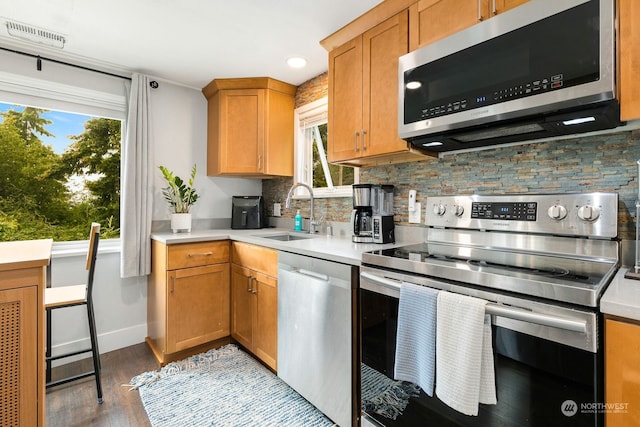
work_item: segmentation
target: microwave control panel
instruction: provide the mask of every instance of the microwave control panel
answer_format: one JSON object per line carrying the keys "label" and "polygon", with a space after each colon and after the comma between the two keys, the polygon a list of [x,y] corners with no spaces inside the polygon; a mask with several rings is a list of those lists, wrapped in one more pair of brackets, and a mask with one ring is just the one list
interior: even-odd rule
{"label": "microwave control panel", "polygon": [[522,98],[556,89],[561,89],[564,85],[564,78],[563,74],[557,74],[550,77],[546,77],[521,84],[504,88],[497,88],[485,93],[476,95],[470,99],[468,98],[456,100],[439,105],[431,106],[422,110],[421,119],[427,119],[442,116],[466,110],[507,101],[514,99]]}

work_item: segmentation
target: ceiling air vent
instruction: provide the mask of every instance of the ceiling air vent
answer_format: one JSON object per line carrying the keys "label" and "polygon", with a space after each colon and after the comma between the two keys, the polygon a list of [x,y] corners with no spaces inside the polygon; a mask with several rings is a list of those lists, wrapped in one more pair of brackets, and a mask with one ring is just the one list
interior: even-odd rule
{"label": "ceiling air vent", "polygon": [[39,28],[31,25],[9,20],[5,20],[5,24],[8,34],[13,37],[32,42],[34,42],[62,49],[64,47],[66,40],[64,36],[45,29]]}

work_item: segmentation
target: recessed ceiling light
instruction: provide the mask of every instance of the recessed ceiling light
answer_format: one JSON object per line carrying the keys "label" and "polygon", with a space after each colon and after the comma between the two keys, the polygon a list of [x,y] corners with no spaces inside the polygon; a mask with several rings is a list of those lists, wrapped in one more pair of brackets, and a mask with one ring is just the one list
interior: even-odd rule
{"label": "recessed ceiling light", "polygon": [[295,68],[303,68],[307,63],[306,59],[305,59],[301,57],[291,57],[287,59],[287,63],[290,67]]}

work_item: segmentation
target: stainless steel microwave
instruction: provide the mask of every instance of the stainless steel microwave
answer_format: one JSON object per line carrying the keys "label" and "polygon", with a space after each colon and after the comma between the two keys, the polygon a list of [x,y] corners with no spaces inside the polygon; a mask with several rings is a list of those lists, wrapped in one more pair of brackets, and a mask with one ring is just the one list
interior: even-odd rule
{"label": "stainless steel microwave", "polygon": [[531,0],[522,5],[401,57],[399,61],[399,135],[418,147],[433,151],[449,151],[611,128],[619,125],[619,107],[615,97],[615,0]]}

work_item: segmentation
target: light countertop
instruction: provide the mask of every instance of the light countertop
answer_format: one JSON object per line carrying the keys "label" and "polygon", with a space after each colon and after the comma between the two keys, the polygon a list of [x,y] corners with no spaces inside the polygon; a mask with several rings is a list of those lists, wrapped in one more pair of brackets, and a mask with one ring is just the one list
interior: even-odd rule
{"label": "light countertop", "polygon": [[[265,238],[267,236],[287,233],[300,234],[284,228],[265,228],[267,229],[244,230],[220,229],[194,231],[190,233],[174,233],[168,232],[152,233],[151,238],[169,245],[174,244],[227,239],[259,245],[279,250],[328,260],[341,263],[360,266],[362,252],[394,247],[407,244],[418,243],[423,240],[421,233],[416,233],[415,237],[402,240],[397,239],[395,244],[353,243],[350,236],[338,236],[316,235],[310,238],[290,241],[282,241]],[[302,236],[310,236],[303,233]]]}
{"label": "light countertop", "polygon": [[[319,235],[306,239],[287,241],[272,240],[264,237],[284,233],[299,234],[288,229],[282,228],[265,228],[267,229],[244,230],[218,229],[194,231],[190,233],[181,233],[161,232],[152,234],[150,238],[168,244],[174,244],[218,240],[232,240],[255,244],[279,250],[357,266],[361,264],[362,253],[369,251],[422,242],[424,240],[421,233],[401,233],[395,244],[376,244],[352,243],[350,235],[335,236]],[[621,267],[601,298],[601,312],[612,315],[640,321],[640,280],[625,279],[624,275],[629,267]]]}
{"label": "light countertop", "polygon": [[626,279],[624,275],[630,267],[621,267],[620,269],[602,296],[600,304],[600,309],[603,313],[635,320],[640,321],[640,280]]}
{"label": "light countertop", "polygon": [[43,267],[49,264],[52,249],[53,239],[43,239],[41,240],[18,241],[6,242],[0,242],[0,271],[4,271],[13,270],[36,267]]}

